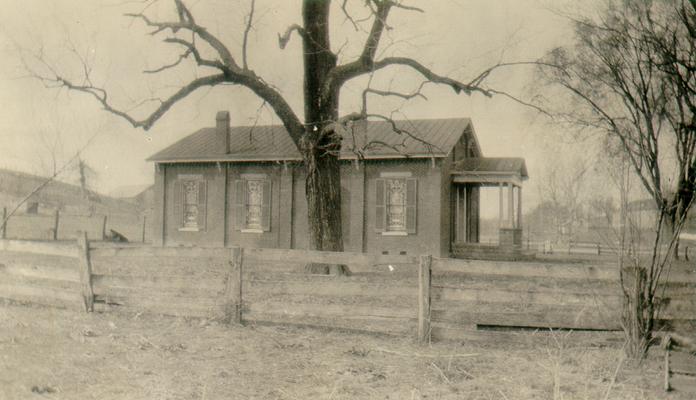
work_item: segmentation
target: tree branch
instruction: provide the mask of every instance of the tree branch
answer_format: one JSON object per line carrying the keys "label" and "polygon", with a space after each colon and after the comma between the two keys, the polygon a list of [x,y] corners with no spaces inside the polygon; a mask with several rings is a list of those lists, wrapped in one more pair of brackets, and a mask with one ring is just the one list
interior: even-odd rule
{"label": "tree branch", "polygon": [[290,39],[293,32],[296,32],[306,40],[306,32],[303,27],[296,24],[294,24],[289,27],[283,35],[278,34],[278,40],[280,49],[285,49]]}
{"label": "tree branch", "polygon": [[244,32],[242,50],[242,55],[243,67],[245,70],[248,69],[247,56],[248,36],[250,31],[252,27],[253,19],[255,8],[255,0],[251,0],[250,12],[247,17],[246,26]]}

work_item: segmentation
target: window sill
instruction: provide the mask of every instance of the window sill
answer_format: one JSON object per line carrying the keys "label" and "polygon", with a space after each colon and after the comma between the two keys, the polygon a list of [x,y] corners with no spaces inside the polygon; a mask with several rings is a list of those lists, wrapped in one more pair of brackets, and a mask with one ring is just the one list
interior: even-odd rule
{"label": "window sill", "polygon": [[178,231],[183,232],[198,232],[201,230],[198,228],[186,227],[188,228],[179,228]]}
{"label": "window sill", "polygon": [[382,236],[408,236],[408,233],[404,231],[384,231],[386,232],[382,232]]}
{"label": "window sill", "polygon": [[264,232],[263,230],[257,229],[241,229],[241,233],[253,233],[260,234]]}

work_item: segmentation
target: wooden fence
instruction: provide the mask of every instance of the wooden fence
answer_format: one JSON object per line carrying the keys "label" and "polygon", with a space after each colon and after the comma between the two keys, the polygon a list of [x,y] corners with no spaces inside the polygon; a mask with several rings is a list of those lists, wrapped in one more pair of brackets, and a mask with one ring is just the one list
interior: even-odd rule
{"label": "wooden fence", "polygon": [[[543,339],[545,334],[532,335],[516,333],[518,329],[548,332],[550,328],[583,331],[620,331],[621,298],[616,268],[609,265],[561,264],[530,262],[504,262],[442,259],[429,256],[417,257],[272,249],[211,248],[163,248],[89,243],[83,234],[78,241],[70,243],[17,241],[11,240],[0,241],[0,298],[105,312],[113,311],[146,312],[188,317],[213,318],[256,324],[267,323],[305,325],[418,337],[422,340],[490,341],[495,339],[521,341]],[[668,275],[660,317],[661,329],[691,334],[696,331],[696,276],[683,272]],[[350,276],[315,275],[305,272],[304,264],[310,263],[347,264],[352,272]]]}
{"label": "wooden fence", "polygon": [[131,242],[145,242],[148,229],[147,217],[135,215],[95,215],[91,216],[66,214],[56,210],[51,214],[16,214],[9,216],[7,208],[2,208],[0,216],[0,239],[37,240],[71,240],[80,232],[86,232],[89,240],[104,240],[112,237],[111,230],[115,231],[127,238]]}

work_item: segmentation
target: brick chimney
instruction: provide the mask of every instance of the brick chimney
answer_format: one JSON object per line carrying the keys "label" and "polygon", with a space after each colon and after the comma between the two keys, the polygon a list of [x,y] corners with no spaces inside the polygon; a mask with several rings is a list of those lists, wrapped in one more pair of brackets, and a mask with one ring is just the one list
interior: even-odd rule
{"label": "brick chimney", "polygon": [[228,111],[219,111],[216,115],[216,135],[219,141],[221,150],[226,154],[230,154],[230,116]]}

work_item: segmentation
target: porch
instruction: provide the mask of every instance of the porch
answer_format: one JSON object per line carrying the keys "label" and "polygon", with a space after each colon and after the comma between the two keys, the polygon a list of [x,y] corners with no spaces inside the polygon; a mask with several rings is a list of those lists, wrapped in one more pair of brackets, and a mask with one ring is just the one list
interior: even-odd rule
{"label": "porch", "polygon": [[[451,173],[453,189],[452,208],[452,251],[455,256],[471,256],[477,258],[497,258],[492,255],[503,256],[503,259],[517,258],[522,255],[522,183],[529,178],[523,158],[469,158],[454,163]],[[496,188],[498,192],[498,245],[480,244],[481,206],[481,188]]]}

